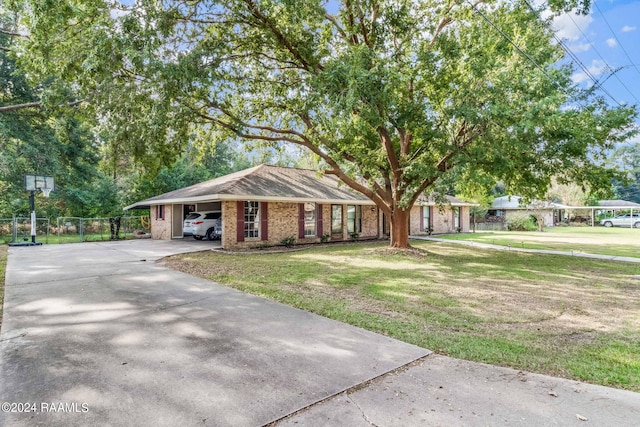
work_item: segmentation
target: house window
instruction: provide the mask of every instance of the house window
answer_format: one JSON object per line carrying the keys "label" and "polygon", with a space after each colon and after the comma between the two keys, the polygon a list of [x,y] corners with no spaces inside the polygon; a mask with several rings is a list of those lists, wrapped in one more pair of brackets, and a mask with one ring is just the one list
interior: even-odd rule
{"label": "house window", "polygon": [[164,205],[157,205],[156,219],[159,220],[164,220]]}
{"label": "house window", "polygon": [[453,212],[454,226],[456,229],[460,227],[460,207],[453,207]]}
{"label": "house window", "polygon": [[247,238],[256,238],[260,237],[260,203],[253,201],[244,201],[244,236]]}
{"label": "house window", "polygon": [[342,234],[342,205],[332,205],[331,230],[332,234]]}
{"label": "house window", "polygon": [[348,233],[360,233],[362,230],[362,206],[358,205],[347,205],[347,229]]}
{"label": "house window", "polygon": [[316,203],[304,203],[304,237],[314,237],[317,235],[316,232]]}
{"label": "house window", "polygon": [[422,232],[428,230],[431,225],[431,207],[429,206],[423,206],[422,213],[423,216],[422,221],[423,228]]}

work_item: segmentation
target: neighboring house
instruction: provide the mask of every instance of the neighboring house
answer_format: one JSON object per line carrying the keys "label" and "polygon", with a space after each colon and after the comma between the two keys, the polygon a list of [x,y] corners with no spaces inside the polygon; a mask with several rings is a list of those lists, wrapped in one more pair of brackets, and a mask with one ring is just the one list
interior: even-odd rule
{"label": "neighboring house", "polygon": [[494,199],[487,213],[487,219],[491,222],[495,222],[499,220],[504,223],[508,220],[509,216],[516,215],[528,215],[534,218],[542,217],[545,227],[549,227],[554,225],[554,204],[542,201],[534,201],[528,204],[524,204],[524,198],[520,196],[501,196]]}
{"label": "neighboring house", "polygon": [[[129,206],[125,210],[150,208],[152,239],[167,239],[183,238],[183,220],[188,213],[194,211],[221,211],[223,227],[221,245],[224,249],[278,244],[285,238],[294,237],[297,243],[318,243],[324,237],[333,240],[348,240],[357,234],[358,238],[381,238],[389,234],[388,220],[371,200],[347,187],[335,176],[322,174],[317,171],[265,165],[255,167],[153,197]],[[428,200],[420,200],[411,212],[410,233],[425,234],[430,223],[436,233],[455,231],[458,226],[463,232],[469,229],[469,205],[450,197],[453,204],[440,209]]]}

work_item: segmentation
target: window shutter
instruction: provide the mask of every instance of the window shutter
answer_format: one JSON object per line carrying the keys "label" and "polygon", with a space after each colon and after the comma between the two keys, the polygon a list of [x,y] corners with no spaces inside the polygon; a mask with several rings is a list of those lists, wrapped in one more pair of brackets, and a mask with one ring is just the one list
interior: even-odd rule
{"label": "window shutter", "polygon": [[268,240],[268,202],[261,202],[260,204],[261,222],[261,231],[260,229],[261,236],[261,240],[266,241]]}
{"label": "window shutter", "polygon": [[236,235],[237,242],[244,242],[244,201],[237,201],[237,237]]}
{"label": "window shutter", "polygon": [[317,237],[322,237],[324,233],[323,232],[323,215],[322,217],[323,209],[323,205],[321,204],[316,204],[316,209],[317,229]]}
{"label": "window shutter", "polygon": [[305,212],[304,208],[305,206],[304,202],[299,204],[298,225],[298,238],[302,239],[305,238]]}
{"label": "window shutter", "polygon": [[425,229],[424,218],[424,206],[420,206],[420,230],[422,233]]}

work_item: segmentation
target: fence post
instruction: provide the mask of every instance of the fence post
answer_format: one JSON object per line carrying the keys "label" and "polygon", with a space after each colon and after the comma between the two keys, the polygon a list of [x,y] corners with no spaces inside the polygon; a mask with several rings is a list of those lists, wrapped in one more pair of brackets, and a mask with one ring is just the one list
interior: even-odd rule
{"label": "fence post", "polygon": [[12,243],[18,242],[17,241],[17,222],[15,214],[13,214],[12,217],[13,217],[12,224]]}

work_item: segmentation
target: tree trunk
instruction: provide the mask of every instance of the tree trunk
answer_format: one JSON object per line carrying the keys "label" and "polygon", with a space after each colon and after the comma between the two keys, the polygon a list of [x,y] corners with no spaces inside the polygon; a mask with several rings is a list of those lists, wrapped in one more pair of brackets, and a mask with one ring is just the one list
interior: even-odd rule
{"label": "tree trunk", "polygon": [[409,216],[410,218],[409,210],[396,209],[390,219],[390,247],[397,248],[409,248]]}

